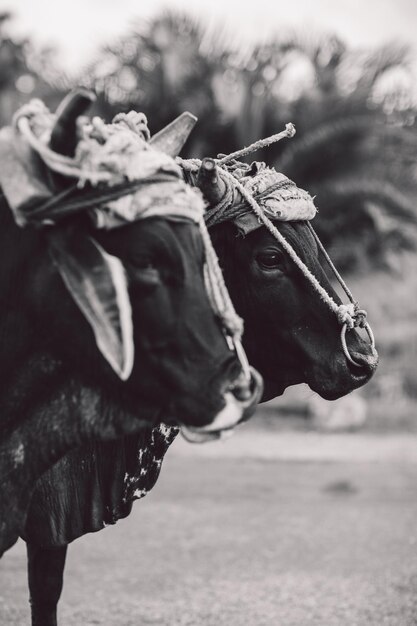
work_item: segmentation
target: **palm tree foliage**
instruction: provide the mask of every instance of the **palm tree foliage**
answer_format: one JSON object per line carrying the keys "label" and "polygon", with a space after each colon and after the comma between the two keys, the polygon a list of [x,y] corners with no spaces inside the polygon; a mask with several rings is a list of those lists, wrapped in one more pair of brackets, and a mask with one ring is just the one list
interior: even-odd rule
{"label": "palm tree foliage", "polygon": [[8,34],[7,29],[8,23],[11,17],[9,13],[0,13],[0,114],[0,125],[7,123],[10,119],[14,111],[17,99],[16,94],[17,90],[16,85],[16,80],[23,74],[27,72],[27,66],[25,61],[24,46],[24,42],[15,42]]}
{"label": "palm tree foliage", "polygon": [[[344,268],[352,269],[372,263],[390,262],[397,251],[414,247],[416,242],[417,140],[415,109],[408,87],[398,83],[398,76],[408,74],[407,50],[388,45],[370,53],[352,51],[335,36],[315,36],[310,33],[292,33],[258,45],[242,45],[237,37],[220,28],[208,30],[199,20],[187,14],[172,11],[162,13],[148,21],[138,21],[127,34],[101,51],[96,61],[84,70],[81,82],[94,87],[98,93],[98,112],[107,117],[119,111],[142,110],[148,117],[151,132],[155,132],[186,109],[198,116],[199,122],[185,149],[185,156],[199,157],[231,152],[258,139],[279,132],[289,120],[296,125],[297,135],[253,156],[277,168],[315,196],[319,212],[315,226],[335,260]],[[56,74],[51,94],[68,88],[71,80],[58,81]],[[25,61],[15,72],[25,70]],[[0,79],[9,80],[4,72]]]}
{"label": "palm tree foliage", "polygon": [[354,59],[350,52],[340,46],[335,56],[329,55],[324,65],[315,62],[319,55],[313,57],[315,81],[308,93],[301,95],[292,105],[291,116],[299,132],[293,141],[277,148],[274,161],[275,166],[315,196],[319,210],[317,228],[324,242],[342,267],[353,268],[365,264],[366,260],[379,263],[393,260],[392,251],[415,247],[416,240],[416,173],[417,135],[411,103],[400,92],[388,94],[378,102],[375,96],[379,82],[389,71],[406,67],[406,55],[404,50],[386,48],[369,55],[356,67],[356,76],[347,90],[347,72],[352,69]]}
{"label": "palm tree foliage", "polygon": [[[213,81],[222,59],[212,58],[204,52],[204,30],[198,21],[179,13],[167,12],[149,22],[136,24],[132,30],[115,44],[104,49],[98,61],[88,68],[87,80],[99,93],[101,107],[107,112],[135,109],[139,109],[147,115],[151,130],[157,131],[186,109],[190,110],[200,118],[200,128],[199,137],[210,142],[210,130],[218,124],[220,113],[216,105],[213,88]],[[194,150],[198,141],[194,140]]]}
{"label": "palm tree foliage", "polygon": [[38,97],[47,102],[53,110],[71,86],[71,81],[61,69],[57,67],[55,60],[56,55],[53,48],[39,48],[32,45],[30,39],[12,37],[7,26],[13,21],[13,15],[8,13],[0,13],[0,126],[10,123],[14,112],[31,97]]}

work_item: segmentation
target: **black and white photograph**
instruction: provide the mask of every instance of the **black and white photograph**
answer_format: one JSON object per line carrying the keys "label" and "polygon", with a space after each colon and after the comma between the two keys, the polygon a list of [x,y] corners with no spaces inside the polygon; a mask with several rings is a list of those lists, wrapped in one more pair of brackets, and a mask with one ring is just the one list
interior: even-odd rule
{"label": "black and white photograph", "polygon": [[0,626],[417,626],[417,3],[413,0],[290,0],[55,0],[0,0]]}

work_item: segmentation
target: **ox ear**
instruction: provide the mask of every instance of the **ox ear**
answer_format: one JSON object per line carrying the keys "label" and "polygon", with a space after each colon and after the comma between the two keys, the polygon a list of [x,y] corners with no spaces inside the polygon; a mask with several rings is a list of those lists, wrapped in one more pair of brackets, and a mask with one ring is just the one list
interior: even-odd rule
{"label": "ox ear", "polygon": [[169,155],[173,158],[179,155],[179,154],[195,125],[197,121],[197,117],[188,112],[184,112],[164,128],[157,133],[150,139],[149,143],[154,148]]}
{"label": "ox ear", "polygon": [[105,252],[97,242],[81,232],[53,229],[48,238],[51,255],[69,292],[92,327],[98,348],[121,380],[126,380],[130,375],[133,367],[134,357],[133,329],[132,314],[126,276],[122,263],[118,258]]}

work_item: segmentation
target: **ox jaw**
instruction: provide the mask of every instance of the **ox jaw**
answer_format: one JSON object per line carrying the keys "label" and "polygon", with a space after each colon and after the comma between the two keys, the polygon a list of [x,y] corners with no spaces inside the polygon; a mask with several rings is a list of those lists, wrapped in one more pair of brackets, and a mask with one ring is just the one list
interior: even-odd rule
{"label": "ox jaw", "polygon": [[189,443],[202,443],[214,440],[228,438],[233,434],[233,428],[238,424],[248,419],[254,412],[262,396],[263,390],[263,381],[261,376],[254,368],[250,367],[251,378],[249,383],[243,373],[230,385],[223,395],[225,405],[217,414],[211,423],[205,426],[199,427],[195,427],[182,425],[180,429],[182,435]]}

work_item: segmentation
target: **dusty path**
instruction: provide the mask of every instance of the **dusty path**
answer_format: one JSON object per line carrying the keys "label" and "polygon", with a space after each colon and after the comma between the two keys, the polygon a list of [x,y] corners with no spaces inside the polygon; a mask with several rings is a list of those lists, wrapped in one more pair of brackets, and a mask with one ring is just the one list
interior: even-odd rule
{"label": "dusty path", "polygon": [[[105,625],[110,626],[417,626],[417,474],[416,439],[400,438],[388,445],[387,439],[342,436],[329,447],[330,437],[296,435],[260,435],[250,459],[246,458],[246,433],[242,440],[221,446],[214,457],[214,448],[195,452],[181,444],[167,456],[158,488],[135,507],[132,516],[115,527],[77,541],[70,549],[65,590],[60,609],[61,626]],[[23,626],[29,622],[26,598],[24,545],[19,543],[0,562],[0,625]]]}

